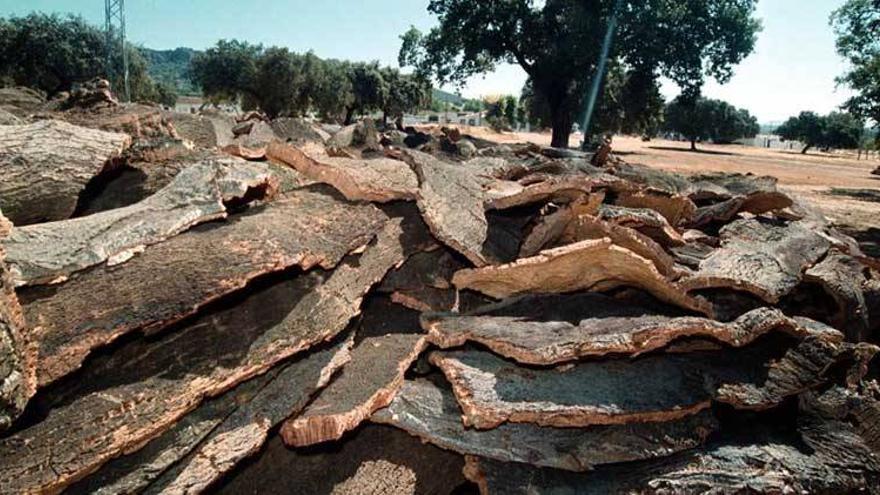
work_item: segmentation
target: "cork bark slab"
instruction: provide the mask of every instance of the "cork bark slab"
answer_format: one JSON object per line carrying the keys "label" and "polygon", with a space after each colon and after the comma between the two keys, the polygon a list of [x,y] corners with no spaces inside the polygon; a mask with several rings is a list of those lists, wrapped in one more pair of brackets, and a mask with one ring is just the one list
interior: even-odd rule
{"label": "cork bark slab", "polygon": [[301,413],[292,417],[282,425],[280,433],[286,444],[295,447],[300,447],[337,440],[346,432],[354,429],[375,411],[390,404],[403,382],[404,374],[427,345],[424,335],[412,334],[391,334],[379,337],[369,337],[360,342],[353,351],[351,363],[345,366],[342,373]]}
{"label": "cork bark slab", "polygon": [[675,278],[679,276],[679,271],[675,266],[675,261],[660,245],[651,238],[632,228],[613,222],[606,221],[589,215],[581,215],[568,224],[563,237],[575,242],[608,238],[616,245],[626,249],[639,256],[651,261],[659,272],[666,277]]}
{"label": "cork bark slab", "polygon": [[299,148],[285,143],[273,142],[268,147],[266,153],[270,159],[289,165],[310,179],[331,185],[351,201],[365,201],[386,202],[398,200],[412,200],[416,198],[419,186],[418,180],[414,172],[405,162],[384,158],[366,160],[331,157],[326,155],[320,145],[306,144]]}
{"label": "cork bark slab", "polygon": [[229,144],[221,148],[222,151],[232,156],[252,161],[261,161],[267,159],[267,152],[266,147],[250,148],[241,144],[236,143],[234,144]]}
{"label": "cork bark slab", "polygon": [[[778,310],[765,308],[754,310],[729,323],[724,323],[700,317],[670,317],[654,315],[634,316],[612,316],[626,314],[625,302],[607,299],[593,301],[589,309],[605,314],[572,323],[565,321],[542,321],[530,316],[505,316],[423,315],[422,322],[430,342],[442,348],[460,347],[467,342],[479,343],[498,354],[525,364],[552,365],[587,357],[617,354],[637,355],[664,347],[677,339],[688,337],[710,338],[735,347],[747,345],[768,332],[778,331],[801,336],[807,332]],[[610,307],[603,310],[595,307],[602,302]]]}
{"label": "cork bark slab", "polygon": [[672,226],[676,226],[691,219],[696,212],[696,207],[692,201],[685,196],[674,194],[669,194],[652,191],[637,190],[635,191],[621,191],[618,195],[614,204],[623,207],[654,210],[661,214]]}
{"label": "cork bark slab", "polygon": [[227,217],[225,203],[233,201],[246,202],[252,198],[270,196],[276,187],[275,181],[267,167],[235,160],[196,164],[184,170],[167,186],[156,194],[134,205],[98,213],[84,217],[16,228],[8,239],[4,241],[8,254],[8,261],[19,286],[66,280],[72,273],[109,261],[111,265],[121,263],[148,246],[158,243],[198,224]]}
{"label": "cork bark slab", "polygon": [[804,281],[819,284],[822,288],[833,300],[837,306],[835,314],[829,315],[829,321],[837,328],[841,329],[850,341],[855,342],[866,341],[870,336],[871,325],[870,314],[863,288],[867,283],[864,273],[866,269],[858,260],[848,255],[835,250],[830,252],[821,262],[810,268],[805,272]]}
{"label": "cork bark slab", "polygon": [[8,428],[24,409],[30,397],[34,394],[36,386],[36,349],[29,337],[18,298],[15,293],[13,280],[4,260],[5,254],[3,244],[13,225],[0,213],[0,432]]}
{"label": "cork bark slab", "polygon": [[215,491],[220,495],[239,495],[245,493],[268,494],[323,494],[346,495],[359,494],[404,495],[448,495],[467,482],[461,475],[463,460],[460,456],[423,443],[399,430],[381,425],[366,425],[340,441],[331,449],[288,449],[277,435],[271,439],[264,450],[252,463],[237,471]]}
{"label": "cork bark slab", "polygon": [[367,244],[388,218],[372,206],[347,204],[320,193],[297,191],[282,199],[233,218],[223,224],[202,226],[153,246],[143,254],[118,267],[99,267],[82,274],[55,289],[34,288],[24,308],[25,316],[38,334],[39,354],[39,383],[43,386],[76,369],[91,350],[138,328],[160,328],[194,313],[198,308],[219,297],[242,287],[257,276],[295,266],[308,269],[317,265],[329,269],[349,252]]}
{"label": "cork bark slab", "polygon": [[711,313],[711,308],[705,301],[688,295],[680,288],[661,274],[652,262],[624,248],[614,245],[610,238],[584,241],[545,251],[534,257],[520,260],[510,264],[471,270],[463,270],[456,273],[452,282],[460,289],[472,289],[496,298],[503,298],[526,293],[563,293],[584,290],[605,290],[621,286],[631,286],[643,289],[663,301],[691,310],[707,314]]}
{"label": "cork bark slab", "polygon": [[351,346],[354,341],[350,339],[329,349],[316,352],[279,370],[272,378],[251,397],[244,401],[202,440],[187,456],[152,482],[142,493],[149,494],[186,494],[203,492],[245,459],[257,453],[266,441],[271,430],[290,415],[299,412],[317,392],[326,386],[336,372],[351,360]]}
{"label": "cork bark slab", "polygon": [[393,301],[417,311],[445,311],[452,310],[457,301],[456,292],[451,282],[452,277],[455,272],[467,266],[449,250],[442,248],[425,252],[415,253],[400,267],[391,272],[377,289],[378,292],[390,294]]}
{"label": "cork bark slab", "polygon": [[880,466],[871,451],[846,422],[822,419],[801,421],[799,439],[757,427],[758,433],[750,438],[736,438],[659,460],[631,463],[599,469],[590,473],[575,473],[520,464],[468,457],[464,472],[469,479],[478,485],[482,495],[501,493],[515,495],[637,493],[851,493],[871,492],[877,489]]}
{"label": "cork bark slab", "polygon": [[805,271],[821,259],[831,246],[829,240],[809,224],[801,222],[775,223],[768,220],[751,219],[736,221],[724,227],[720,232],[721,246],[700,262],[697,272],[680,283],[687,289],[728,288],[748,292],[770,303],[776,303],[799,284]]}
{"label": "cork bark slab", "polygon": [[73,215],[80,194],[91,179],[98,175],[131,144],[131,138],[125,134],[111,133],[78,127],[61,121],[47,120],[21,126],[0,126],[0,209],[17,226],[41,222],[65,219]]}
{"label": "cork bark slab", "polygon": [[599,209],[597,216],[603,220],[626,227],[632,228],[649,237],[656,242],[664,246],[677,246],[686,243],[680,233],[657,211],[644,208],[629,208],[610,205],[602,205]]}
{"label": "cork bark slab", "polygon": [[[653,355],[635,360],[610,360],[585,362],[554,369],[533,369],[521,367],[488,353],[479,351],[452,351],[432,353],[430,360],[442,370],[451,383],[463,411],[465,424],[482,429],[493,428],[505,422],[527,422],[544,426],[579,427],[600,424],[665,421],[684,417],[707,408],[715,400],[746,409],[765,409],[776,405],[786,398],[826,382],[832,366],[849,362],[861,354],[874,352],[831,341],[823,336],[811,336],[779,355],[778,344],[769,343],[719,351]],[[633,391],[634,384],[639,384],[638,392]]]}
{"label": "cork bark slab", "polygon": [[68,393],[72,394],[43,421],[0,441],[0,493],[55,492],[93,472],[107,461],[138,448],[170,428],[205,399],[223,393],[239,383],[264,373],[281,361],[340,333],[359,312],[363,297],[390,269],[404,259],[400,223],[392,220],[381,231],[375,243],[361,256],[346,261],[329,274],[311,273],[282,281],[247,295],[239,303],[226,305],[216,312],[203,314],[158,340],[145,338],[126,345],[84,372]]}
{"label": "cork bark slab", "polygon": [[505,424],[493,429],[484,431],[466,428],[461,421],[461,411],[451,392],[426,380],[405,381],[401,390],[389,406],[376,412],[372,417],[372,421],[397,427],[429,443],[462,454],[476,455],[505,462],[522,462],[544,467],[576,471],[588,471],[599,465],[663,457],[702,445],[706,437],[718,427],[711,414],[705,411],[693,416],[664,423],[649,423],[625,425],[596,426],[580,429],[549,428],[526,424]]}
{"label": "cork bark slab", "polygon": [[541,174],[534,176],[528,176],[517,182],[520,187],[508,187],[505,192],[499,188],[494,191],[485,202],[486,210],[500,210],[514,208],[520,206],[542,202],[569,203],[577,200],[585,195],[589,195],[596,183],[594,179],[584,175],[555,176]]}
{"label": "cork bark slab", "polygon": [[419,192],[417,202],[425,222],[437,239],[466,257],[472,263],[477,266],[484,266],[493,262],[492,257],[486,254],[484,248],[488,234],[488,225],[483,204],[484,193],[481,184],[472,172],[462,166],[444,162],[424,153],[412,150],[406,150],[404,157],[416,173],[419,181]]}

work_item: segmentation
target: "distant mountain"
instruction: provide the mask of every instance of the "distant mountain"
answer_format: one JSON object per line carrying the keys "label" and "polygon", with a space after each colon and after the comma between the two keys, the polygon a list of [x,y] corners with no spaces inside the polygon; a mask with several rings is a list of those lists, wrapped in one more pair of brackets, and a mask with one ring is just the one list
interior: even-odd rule
{"label": "distant mountain", "polygon": [[434,88],[433,91],[433,100],[437,102],[446,103],[457,106],[462,106],[466,103],[466,99],[459,95],[454,94],[441,90]]}
{"label": "distant mountain", "polygon": [[191,82],[188,75],[190,61],[197,52],[196,50],[181,47],[173,50],[155,50],[147,48],[139,48],[149,64],[148,72],[154,80],[167,84],[174,88],[179,95],[199,95],[200,91]]}

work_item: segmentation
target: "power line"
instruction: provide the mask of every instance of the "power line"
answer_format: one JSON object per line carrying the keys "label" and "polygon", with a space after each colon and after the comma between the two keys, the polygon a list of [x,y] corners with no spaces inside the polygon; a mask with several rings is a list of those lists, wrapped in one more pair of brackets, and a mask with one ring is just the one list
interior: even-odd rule
{"label": "power line", "polygon": [[131,101],[131,96],[129,74],[129,66],[128,53],[126,47],[126,31],[125,8],[124,0],[105,0],[105,24],[107,52],[107,64],[108,70],[115,65],[113,64],[114,54],[114,47],[118,46],[121,51],[123,66],[123,73],[124,95],[125,101]]}

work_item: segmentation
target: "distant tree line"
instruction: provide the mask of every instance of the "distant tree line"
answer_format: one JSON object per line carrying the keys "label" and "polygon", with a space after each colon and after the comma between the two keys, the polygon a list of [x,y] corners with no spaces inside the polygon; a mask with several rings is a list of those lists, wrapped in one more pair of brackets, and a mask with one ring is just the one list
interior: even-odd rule
{"label": "distant tree line", "polygon": [[381,66],[376,62],[353,62],[319,58],[311,52],[300,54],[281,47],[266,47],[236,40],[221,40],[213,47],[193,57],[190,69],[192,80],[211,102],[239,102],[245,110],[258,109],[271,117],[284,116],[302,116],[313,111],[325,120],[350,123],[355,116],[381,111],[385,119],[401,120],[404,114],[428,107],[431,103],[431,86],[428,80],[415,76],[403,74],[397,69]]}
{"label": "distant tree line", "polygon": [[855,149],[861,146],[865,131],[863,122],[851,114],[837,112],[833,112],[825,116],[818,115],[814,112],[802,112],[796,117],[792,117],[775,130],[782,139],[800,141],[804,146],[801,151],[805,155],[809,149],[815,147],[826,149]]}
{"label": "distant tree line", "polygon": [[711,141],[717,144],[728,144],[742,138],[748,138],[756,136],[760,131],[760,126],[755,118],[747,110],[737,108],[721,100],[702,98],[691,99],[684,95],[678,97],[665,107],[663,130],[680,134],[690,141],[692,150],[696,150],[696,143],[700,141]]}
{"label": "distant tree line", "polygon": [[[0,18],[0,85],[21,85],[41,90],[50,96],[69,90],[76,84],[98,77],[109,79],[115,88],[123,87],[122,54],[117,39],[112,50],[108,52],[107,37],[103,31],[89,24],[80,17],[33,13],[23,17]],[[155,82],[148,74],[148,63],[136,46],[128,44],[124,47],[128,55],[131,92],[132,100],[156,102],[172,106],[177,98],[172,86]],[[108,60],[108,53],[113,53]]]}

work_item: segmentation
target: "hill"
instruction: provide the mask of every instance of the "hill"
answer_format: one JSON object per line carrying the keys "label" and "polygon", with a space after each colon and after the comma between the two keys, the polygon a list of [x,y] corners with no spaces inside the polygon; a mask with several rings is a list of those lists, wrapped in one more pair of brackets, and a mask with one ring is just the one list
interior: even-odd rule
{"label": "hill", "polygon": [[189,48],[182,47],[172,50],[155,50],[147,48],[140,48],[141,52],[147,60],[149,65],[148,72],[153,79],[169,85],[175,89],[179,95],[199,95],[200,91],[193,85],[188,76],[189,63],[197,51]]}

